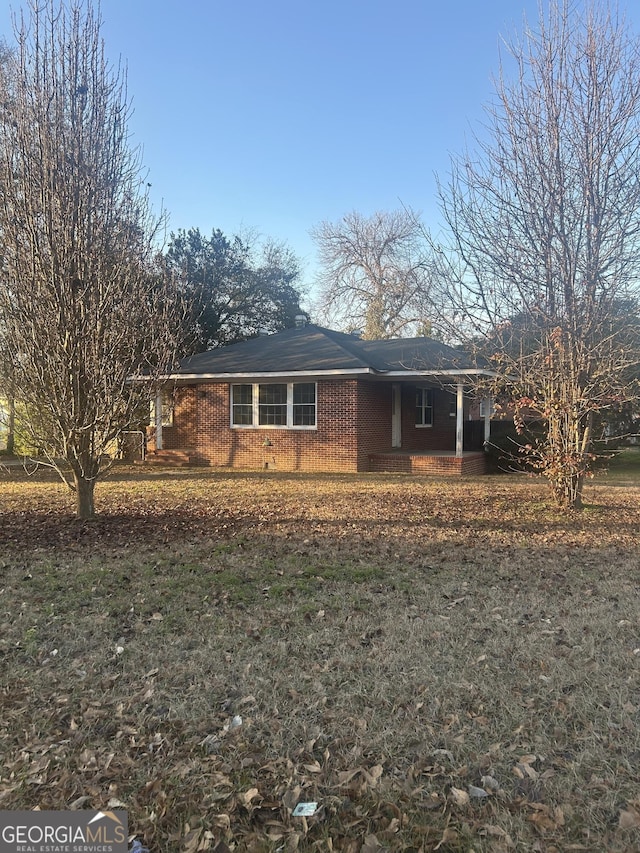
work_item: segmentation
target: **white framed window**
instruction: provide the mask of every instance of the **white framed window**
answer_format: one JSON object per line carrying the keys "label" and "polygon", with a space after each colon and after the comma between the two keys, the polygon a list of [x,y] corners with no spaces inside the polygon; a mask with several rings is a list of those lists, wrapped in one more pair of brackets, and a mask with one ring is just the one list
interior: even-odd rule
{"label": "white framed window", "polygon": [[[174,400],[173,393],[169,391],[161,391],[161,423],[162,427],[172,427],[174,420]],[[150,424],[156,425],[156,399],[152,399],[150,403]]]}
{"label": "white framed window", "polygon": [[484,397],[480,399],[479,410],[479,415],[480,419],[484,419],[488,415],[490,418],[495,412],[494,400],[491,398]]}
{"label": "white framed window", "polygon": [[293,383],[247,383],[231,385],[231,424],[233,428],[251,427],[256,428],[316,429],[317,407],[317,387],[315,382]]}
{"label": "white framed window", "polygon": [[415,423],[416,427],[433,427],[433,390],[429,388],[419,387],[416,390],[416,410]]}
{"label": "white framed window", "polygon": [[285,382],[276,384],[261,384],[257,386],[258,394],[258,424],[261,426],[288,426],[291,422],[288,418],[288,386]]}
{"label": "white framed window", "polygon": [[253,386],[249,384],[232,385],[232,424],[240,426],[253,426]]}

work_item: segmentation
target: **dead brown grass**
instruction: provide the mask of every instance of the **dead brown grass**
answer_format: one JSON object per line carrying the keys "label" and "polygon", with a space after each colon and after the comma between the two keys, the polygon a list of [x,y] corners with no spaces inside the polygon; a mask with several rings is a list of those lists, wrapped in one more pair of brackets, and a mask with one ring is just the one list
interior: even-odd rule
{"label": "dead brown grass", "polygon": [[[603,480],[589,489],[584,513],[563,517],[549,506],[544,485],[521,477],[450,481],[386,476],[309,476],[201,472],[133,472],[123,469],[98,489],[101,516],[91,524],[74,521],[70,500],[57,481],[1,474],[0,589],[0,809],[124,806],[132,832],[152,851],[472,851],[632,851],[640,849],[640,555],[640,488]],[[320,804],[315,817],[293,818],[291,809],[302,800]]]}

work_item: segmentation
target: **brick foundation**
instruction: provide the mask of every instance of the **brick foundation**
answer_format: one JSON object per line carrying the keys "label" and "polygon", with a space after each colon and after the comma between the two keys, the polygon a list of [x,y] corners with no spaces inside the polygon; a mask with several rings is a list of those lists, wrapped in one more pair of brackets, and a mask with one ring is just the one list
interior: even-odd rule
{"label": "brick foundation", "polygon": [[482,475],[486,473],[486,459],[484,453],[466,453],[461,458],[454,455],[417,454],[399,452],[371,454],[369,458],[369,470],[375,472],[393,472],[430,475],[472,475]]}

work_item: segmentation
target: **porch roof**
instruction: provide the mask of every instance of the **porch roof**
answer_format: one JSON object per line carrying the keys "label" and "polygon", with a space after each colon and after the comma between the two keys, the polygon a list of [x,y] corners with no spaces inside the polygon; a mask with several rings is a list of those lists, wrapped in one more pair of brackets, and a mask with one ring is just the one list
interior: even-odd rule
{"label": "porch roof", "polygon": [[252,377],[257,378],[367,375],[373,378],[403,379],[426,377],[440,378],[451,377],[461,378],[482,375],[496,375],[493,371],[475,363],[467,353],[426,337],[384,340],[362,340],[354,336],[312,325],[308,325],[271,335],[255,338],[195,355],[181,361],[177,370],[167,378],[182,381]]}

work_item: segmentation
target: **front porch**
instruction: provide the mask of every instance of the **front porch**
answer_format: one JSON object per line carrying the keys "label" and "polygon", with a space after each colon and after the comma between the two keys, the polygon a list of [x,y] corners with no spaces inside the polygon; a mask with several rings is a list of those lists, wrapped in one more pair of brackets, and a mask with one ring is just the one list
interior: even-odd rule
{"label": "front porch", "polygon": [[415,474],[452,476],[473,475],[482,475],[486,473],[486,454],[482,451],[464,451],[460,456],[453,451],[416,452],[397,450],[369,454],[369,472],[391,472]]}

